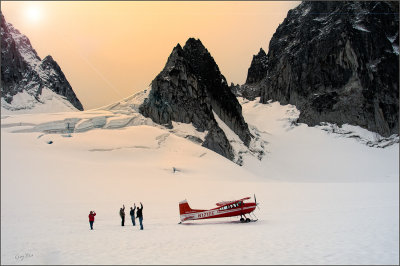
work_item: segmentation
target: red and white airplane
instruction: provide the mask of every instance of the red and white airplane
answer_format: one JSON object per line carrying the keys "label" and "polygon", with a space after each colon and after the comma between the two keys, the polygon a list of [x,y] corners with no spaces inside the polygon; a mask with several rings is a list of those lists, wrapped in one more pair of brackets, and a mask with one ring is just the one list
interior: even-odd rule
{"label": "red and white airplane", "polygon": [[180,218],[181,222],[180,223],[191,220],[196,220],[216,218],[222,218],[236,216],[241,216],[240,221],[243,222],[257,221],[258,219],[252,220],[244,215],[249,214],[249,217],[257,206],[255,195],[254,194],[255,203],[244,203],[243,201],[251,199],[248,197],[233,201],[224,201],[215,204],[219,207],[208,210],[191,209],[187,201],[186,200],[179,202]]}

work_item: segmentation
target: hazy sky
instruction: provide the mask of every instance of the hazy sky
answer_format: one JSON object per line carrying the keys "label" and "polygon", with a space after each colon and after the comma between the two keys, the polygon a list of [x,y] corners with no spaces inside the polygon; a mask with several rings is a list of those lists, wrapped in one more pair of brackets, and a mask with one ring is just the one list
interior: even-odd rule
{"label": "hazy sky", "polygon": [[231,2],[226,1],[216,2],[179,2],[145,2],[137,1],[70,2],[66,1],[40,2],[15,2],[1,1],[1,8],[7,22],[11,23],[30,39],[31,43],[42,59],[49,54],[57,61],[85,109],[96,108],[119,100],[147,87],[164,66],[169,55],[175,45],[179,43],[183,46],[189,37],[199,38],[214,58],[227,81],[241,84],[245,82],[247,72],[254,54],[258,53],[261,46],[267,52],[270,39],[278,26],[286,16],[289,9],[296,7],[301,2],[277,1]]}

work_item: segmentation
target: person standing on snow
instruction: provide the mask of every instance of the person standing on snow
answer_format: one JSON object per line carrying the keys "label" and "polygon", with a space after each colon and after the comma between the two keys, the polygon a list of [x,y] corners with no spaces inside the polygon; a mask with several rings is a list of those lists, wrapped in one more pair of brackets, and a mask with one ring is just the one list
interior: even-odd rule
{"label": "person standing on snow", "polygon": [[93,229],[94,218],[95,220],[94,216],[96,216],[96,213],[94,211],[90,211],[90,214],[88,215],[89,219],[90,227],[92,231]]}
{"label": "person standing on snow", "polygon": [[133,226],[135,226],[135,212],[136,206],[135,203],[133,209],[131,206],[130,210],[130,214]]}
{"label": "person standing on snow", "polygon": [[141,202],[140,201],[141,208],[137,207],[137,218],[139,218],[140,226],[140,230],[143,230],[143,223],[142,225],[143,218],[142,209],[143,211],[143,206]]}
{"label": "person standing on snow", "polygon": [[124,209],[125,211],[125,207],[123,204],[123,208],[120,208],[121,225],[122,226],[124,226],[125,218],[125,214]]}

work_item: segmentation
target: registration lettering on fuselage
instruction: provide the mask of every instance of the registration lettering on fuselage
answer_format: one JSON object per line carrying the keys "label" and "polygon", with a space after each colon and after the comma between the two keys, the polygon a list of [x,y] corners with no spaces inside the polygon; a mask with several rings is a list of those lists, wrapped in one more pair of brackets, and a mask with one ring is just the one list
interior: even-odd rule
{"label": "registration lettering on fuselage", "polygon": [[206,212],[200,213],[198,215],[198,218],[200,218],[212,216],[214,215],[214,211],[210,211]]}

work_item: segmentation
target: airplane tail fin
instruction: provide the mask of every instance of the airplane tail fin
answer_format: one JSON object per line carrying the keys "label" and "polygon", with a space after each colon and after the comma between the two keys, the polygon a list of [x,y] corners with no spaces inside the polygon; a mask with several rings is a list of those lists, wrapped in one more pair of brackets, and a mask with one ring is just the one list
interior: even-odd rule
{"label": "airplane tail fin", "polygon": [[191,209],[187,201],[186,200],[182,200],[184,201],[179,202],[179,206],[180,216],[181,223],[188,220],[193,220],[195,219],[195,215],[194,213],[198,211],[196,210]]}
{"label": "airplane tail fin", "polygon": [[187,201],[188,200],[184,200],[180,202],[179,203],[179,207],[180,215],[186,214],[191,212],[192,210],[189,205]]}

